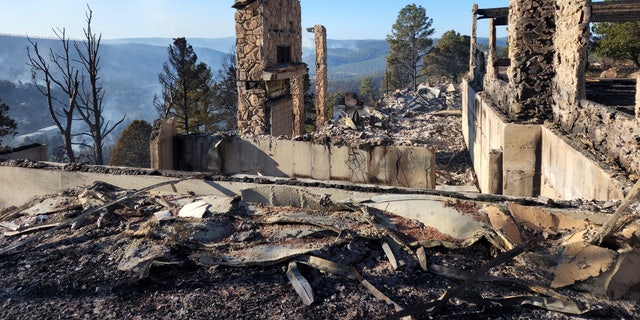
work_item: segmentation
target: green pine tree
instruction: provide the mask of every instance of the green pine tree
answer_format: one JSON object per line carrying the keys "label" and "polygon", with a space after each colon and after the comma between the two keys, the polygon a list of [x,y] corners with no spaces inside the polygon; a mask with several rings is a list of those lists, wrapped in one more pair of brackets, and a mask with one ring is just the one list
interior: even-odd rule
{"label": "green pine tree", "polygon": [[150,168],[150,138],[152,127],[150,124],[143,120],[135,120],[126,127],[119,138],[110,160],[109,165],[116,166],[141,167],[146,168]]}
{"label": "green pine tree", "polygon": [[387,59],[388,70],[387,75],[391,89],[395,89],[412,85],[414,89],[417,87],[418,73],[418,68],[422,58],[428,51],[434,41],[430,38],[435,30],[431,27],[432,23],[432,19],[428,18],[424,8],[415,4],[411,4],[404,7],[399,13],[396,21],[393,25],[391,34],[386,39],[389,44],[390,49]]}
{"label": "green pine tree", "polygon": [[469,47],[470,37],[461,35],[453,30],[444,33],[436,45],[423,59],[422,72],[427,75],[434,77],[438,77],[445,76],[457,83],[461,75],[468,71],[469,51]]}
{"label": "green pine tree", "polygon": [[192,46],[188,44],[185,38],[174,38],[174,43],[168,47],[168,62],[164,63],[162,71],[159,75],[159,81],[162,87],[162,96],[154,99],[162,118],[175,117],[179,132],[199,132],[210,128],[216,121],[215,113],[211,109],[213,105],[213,76],[209,67],[203,62],[198,63],[197,58]]}

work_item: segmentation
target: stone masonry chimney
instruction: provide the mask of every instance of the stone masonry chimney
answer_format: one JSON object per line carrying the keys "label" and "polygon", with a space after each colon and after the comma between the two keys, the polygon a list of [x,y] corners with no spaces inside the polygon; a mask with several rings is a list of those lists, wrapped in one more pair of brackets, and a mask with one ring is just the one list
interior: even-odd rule
{"label": "stone masonry chimney", "polygon": [[259,135],[264,134],[294,136],[304,133],[304,99],[303,78],[307,71],[307,66],[302,61],[302,42],[301,9],[300,0],[235,0],[233,7],[238,10],[235,15],[236,25],[236,46],[238,93],[238,129],[240,134],[248,134]]}

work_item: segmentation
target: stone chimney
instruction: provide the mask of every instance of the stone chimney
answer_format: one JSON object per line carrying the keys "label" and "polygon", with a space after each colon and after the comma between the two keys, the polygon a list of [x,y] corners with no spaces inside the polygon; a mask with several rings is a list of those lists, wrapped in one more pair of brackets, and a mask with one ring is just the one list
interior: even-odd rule
{"label": "stone chimney", "polygon": [[300,0],[236,0],[233,6],[237,11],[235,15],[236,25],[236,48],[238,91],[238,129],[240,134],[248,134],[259,135],[264,134],[294,136],[304,133],[304,99],[303,78],[307,71],[307,66],[302,61],[302,42],[301,9]]}

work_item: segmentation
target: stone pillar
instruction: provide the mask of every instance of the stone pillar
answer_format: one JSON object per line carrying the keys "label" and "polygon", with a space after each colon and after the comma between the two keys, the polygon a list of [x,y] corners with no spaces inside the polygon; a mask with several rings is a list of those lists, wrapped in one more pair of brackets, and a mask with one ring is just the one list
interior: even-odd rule
{"label": "stone pillar", "polygon": [[154,124],[150,139],[150,146],[151,168],[158,170],[174,170],[173,143],[173,139],[176,134],[176,130],[173,117],[170,119],[159,119],[154,122]]}
{"label": "stone pillar", "polygon": [[316,102],[315,100],[316,108],[316,129],[321,128],[326,120],[326,103],[328,82],[327,59],[327,37],[326,28],[321,25],[317,25],[313,28],[315,35],[316,57]]}
{"label": "stone pillar", "polygon": [[553,79],[553,107],[554,121],[559,124],[566,130],[570,131],[573,124],[577,118],[580,101],[586,98],[586,86],[584,76],[587,60],[587,54],[589,34],[590,11],[589,0],[557,0],[556,27],[554,66],[556,73]]}
{"label": "stone pillar", "polygon": [[509,55],[511,62],[508,72],[510,89],[515,93],[515,102],[509,105],[507,112],[509,119],[520,122],[533,122],[540,123],[551,115],[552,90],[551,80],[555,74],[553,63],[554,52],[555,18],[556,5],[555,1],[543,0],[511,0],[509,11]]}
{"label": "stone pillar", "polygon": [[296,136],[301,135],[305,133],[304,124],[305,120],[304,103],[304,91],[303,76],[294,76],[291,80],[291,98],[292,102],[294,119],[293,130],[292,136]]}
{"label": "stone pillar", "polygon": [[486,69],[486,74],[492,77],[497,78],[499,70],[498,69],[497,44],[496,41],[496,32],[495,19],[490,17],[489,22],[490,26],[488,56]]}
{"label": "stone pillar", "polygon": [[469,65],[470,69],[469,74],[469,79],[472,83],[475,79],[475,75],[477,48],[477,15],[478,5],[473,3],[472,10],[471,36],[470,39],[470,50]]}

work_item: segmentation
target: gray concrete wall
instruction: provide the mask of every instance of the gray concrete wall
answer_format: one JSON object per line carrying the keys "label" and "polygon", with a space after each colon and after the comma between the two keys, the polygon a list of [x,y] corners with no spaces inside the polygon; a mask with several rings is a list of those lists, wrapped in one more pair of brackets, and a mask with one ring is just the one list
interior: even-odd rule
{"label": "gray concrete wall", "polygon": [[25,149],[16,148],[20,151],[16,151],[0,155],[0,158],[4,158],[8,159],[19,160],[28,159],[34,161],[48,161],[48,149],[47,145],[38,145]]}
{"label": "gray concrete wall", "polygon": [[[540,125],[510,123],[502,113],[483,92],[475,93],[466,81],[462,85],[464,91],[463,98],[463,134],[471,156],[481,192],[489,193],[502,188],[502,194],[522,196],[537,196],[540,192],[540,164],[539,160],[540,146]],[[501,157],[495,157],[495,153],[502,153]],[[501,182],[501,186],[495,186],[497,182]],[[499,160],[499,164],[491,163]],[[502,172],[494,172],[498,169]]]}
{"label": "gray concrete wall", "polygon": [[[528,125],[509,123],[483,92],[476,93],[465,81],[463,85],[463,134],[473,162],[481,192],[493,192],[497,180],[502,180],[502,191],[504,195],[525,196],[542,196],[563,199],[621,200],[624,196],[624,192],[628,187],[626,179],[616,171],[608,170],[606,166],[594,160],[592,156],[571,143],[568,139],[542,125],[532,124]],[[496,152],[501,153],[501,157],[496,157]]]}
{"label": "gray concrete wall", "polygon": [[570,141],[544,125],[542,131],[542,161],[541,165],[543,182],[544,187],[541,195],[550,198],[578,199],[611,200],[620,200],[624,198],[625,179],[616,179],[618,172],[606,169],[589,154],[581,151],[572,145]]}
{"label": "gray concrete wall", "polygon": [[223,173],[228,174],[248,173],[253,174],[261,174],[266,176],[311,178],[321,180],[338,180],[359,183],[368,183],[415,188],[435,189],[435,151],[430,148],[402,146],[378,146],[365,150],[341,146],[328,146],[302,141],[280,140],[268,137],[245,139],[238,137],[232,137],[222,142],[221,149],[223,161]]}

